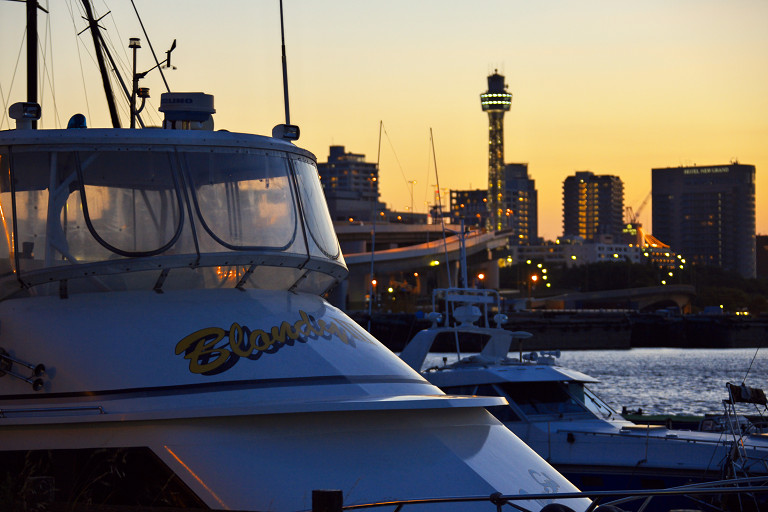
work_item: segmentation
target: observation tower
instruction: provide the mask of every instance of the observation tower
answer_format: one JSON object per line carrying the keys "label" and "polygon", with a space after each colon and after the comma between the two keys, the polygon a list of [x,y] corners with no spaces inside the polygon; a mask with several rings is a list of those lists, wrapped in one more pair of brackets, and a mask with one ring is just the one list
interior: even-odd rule
{"label": "observation tower", "polygon": [[504,77],[495,70],[493,74],[487,77],[488,83],[488,90],[480,96],[482,110],[489,113],[489,161],[488,184],[488,206],[490,227],[495,230],[504,229],[508,224],[507,220],[508,208],[506,198],[506,192],[504,170],[504,154],[503,121],[505,112],[511,109],[512,94],[507,92]]}

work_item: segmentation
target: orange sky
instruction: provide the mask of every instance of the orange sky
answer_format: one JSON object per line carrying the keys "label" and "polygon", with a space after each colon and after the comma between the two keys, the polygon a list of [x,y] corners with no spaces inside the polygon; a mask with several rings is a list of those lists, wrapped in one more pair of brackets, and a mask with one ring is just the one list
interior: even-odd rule
{"label": "orange sky", "polygon": [[[526,162],[539,190],[539,234],[550,240],[562,233],[562,180],[577,170],[619,175],[625,183],[625,204],[637,208],[651,189],[651,167],[724,164],[734,159],[757,167],[757,231],[768,235],[768,159],[768,30],[768,3],[762,0],[617,2],[613,1],[389,1],[385,2],[284,0],[292,122],[301,126],[300,144],[325,161],[331,143],[376,160],[380,119],[386,130],[380,157],[382,198],[392,208],[404,210],[411,200],[407,180],[414,180],[415,211],[426,211],[435,181],[429,137],[432,127],[442,188],[484,188],[487,178],[487,115],[480,110],[479,94],[486,89],[486,76],[496,68],[505,76],[514,99],[505,122],[505,161]],[[283,120],[278,1],[136,1],[157,53],[163,55],[174,38],[179,42],[167,77],[174,91],[205,91],[215,95],[217,128],[264,133]],[[50,18],[41,13],[42,42],[48,23],[54,45],[45,52],[54,72],[45,75],[43,127],[62,126],[75,111],[85,113],[91,126],[107,126],[108,119],[87,36],[81,36],[80,53],[72,35],[84,28],[76,1],[52,1]],[[24,4],[3,1],[0,5],[0,96],[4,104],[24,100],[22,32]],[[121,60],[128,63],[127,38],[142,37],[141,71],[154,65],[129,1],[95,1],[97,16],[113,11],[102,23]],[[153,109],[164,89],[156,71],[141,83],[151,88]],[[639,218],[650,225],[650,203]],[[7,116],[1,117],[0,130],[9,128]],[[55,110],[51,95],[52,85],[56,92]]]}

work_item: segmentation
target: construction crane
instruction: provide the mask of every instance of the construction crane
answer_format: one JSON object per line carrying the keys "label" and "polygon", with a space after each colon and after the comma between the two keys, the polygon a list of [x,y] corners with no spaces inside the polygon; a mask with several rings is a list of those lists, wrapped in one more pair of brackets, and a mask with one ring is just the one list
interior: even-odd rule
{"label": "construction crane", "polygon": [[641,213],[645,206],[646,206],[652,195],[652,191],[649,192],[638,208],[635,210],[630,206],[625,207],[625,223],[630,224],[638,224],[638,220]]}

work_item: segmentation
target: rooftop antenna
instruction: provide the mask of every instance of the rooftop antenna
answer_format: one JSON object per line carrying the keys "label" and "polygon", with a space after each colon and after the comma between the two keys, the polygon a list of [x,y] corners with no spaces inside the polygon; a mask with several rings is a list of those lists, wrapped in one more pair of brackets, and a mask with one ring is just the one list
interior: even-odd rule
{"label": "rooftop antenna", "polygon": [[281,43],[282,53],[282,64],[283,84],[284,96],[285,118],[285,124],[275,126],[272,131],[272,136],[278,138],[283,138],[289,140],[297,140],[300,134],[299,127],[295,125],[290,125],[290,114],[288,88],[287,67],[284,32],[283,11],[283,5],[282,0],[279,1],[280,10]]}
{"label": "rooftop antenna", "polygon": [[279,1],[280,8],[280,15],[281,37],[282,65],[283,86],[284,92],[285,123],[285,124],[290,126],[290,119],[289,98],[288,89],[287,66],[287,62],[285,45],[284,30],[283,5],[282,0]]}

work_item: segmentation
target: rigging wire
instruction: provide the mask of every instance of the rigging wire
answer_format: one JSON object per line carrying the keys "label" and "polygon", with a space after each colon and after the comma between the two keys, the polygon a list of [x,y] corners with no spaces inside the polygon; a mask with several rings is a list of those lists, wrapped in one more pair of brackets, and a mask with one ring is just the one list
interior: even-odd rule
{"label": "rigging wire", "polygon": [[[114,45],[110,37],[110,47],[113,55],[118,52],[122,54],[124,60],[119,61],[122,67],[121,71],[124,76],[132,77],[132,65],[129,65],[133,57],[129,56],[127,47],[123,44]],[[137,118],[142,127],[150,123],[143,123],[142,118],[146,117],[158,126],[163,123],[158,116],[157,111],[151,99],[147,98],[145,103],[152,108],[145,108]],[[119,26],[114,16],[110,16],[111,23],[118,41],[123,41],[125,40],[121,34]],[[144,32],[147,40],[154,57],[154,51],[145,30]],[[141,20],[134,4],[133,6],[140,24]],[[125,95],[129,106],[130,104],[130,96]],[[130,116],[129,107],[126,107],[127,116]],[[104,1],[105,9],[109,10],[109,6]],[[142,23],[142,30],[144,28]]]}
{"label": "rigging wire", "polygon": [[[87,28],[78,32],[76,27],[74,14],[70,7],[70,16],[71,16],[78,44],[82,44],[85,52],[90,58],[93,65],[98,69],[98,63],[94,52],[95,48],[90,44],[82,42],[79,36],[90,29]],[[78,56],[81,67],[81,75],[83,76],[84,86],[84,93],[86,97],[86,104],[87,102],[88,92],[85,83],[85,79],[83,73],[85,69],[82,63],[82,59],[80,58],[79,47],[78,48]],[[81,3],[77,2],[78,8],[81,18],[86,19],[86,14]],[[90,115],[90,107],[88,106],[89,117]],[[111,80],[111,76],[107,77]]]}
{"label": "rigging wire", "polygon": [[[132,76],[132,67],[127,63],[131,60],[128,54],[125,45],[119,43],[115,44],[110,32],[105,29],[99,31],[99,34],[106,51],[111,55],[114,62],[114,66],[112,66],[112,73],[107,74],[114,90],[122,92],[126,100],[130,100],[129,92],[125,90],[116,78],[116,74],[121,73],[127,76]],[[121,117],[123,116],[130,117],[130,110],[127,102],[115,101],[116,105],[120,112]],[[102,18],[111,13],[108,5],[104,2],[104,9],[108,11]],[[113,16],[109,16],[112,22],[113,28],[117,27]],[[99,16],[96,13],[96,7],[94,4],[94,16]],[[118,40],[121,41],[119,33],[117,33]]]}
{"label": "rigging wire", "polygon": [[744,385],[747,378],[750,372],[754,362],[761,347],[762,342],[761,341],[757,348],[744,377],[742,381],[742,385]]}
{"label": "rigging wire", "polygon": [[[387,132],[386,128],[383,128],[383,131],[386,136],[396,160],[397,163],[400,170],[406,186],[406,189],[408,189],[408,180],[406,176],[398,158],[392,142]],[[382,124],[383,127],[383,121]]]}
{"label": "rigging wire", "polygon": [[[54,127],[59,128],[62,126],[56,98],[55,77],[53,71],[55,68],[51,33],[50,16],[48,16],[46,22],[45,39],[42,43],[40,50],[42,66],[42,77],[39,94],[41,108],[42,108],[45,97],[43,84],[47,81],[50,90],[51,98],[53,105]],[[48,65],[48,58],[50,50],[50,68]]]}
{"label": "rigging wire", "polygon": [[[81,80],[83,86],[84,98],[86,106],[87,118],[91,120],[91,115],[90,106],[88,98],[87,83],[85,78],[84,69],[80,47],[81,41],[79,37],[75,36],[75,45],[77,50],[78,64],[79,62]],[[70,18],[72,22],[73,33],[77,34],[78,30],[76,25],[74,13],[72,9],[71,0],[68,4],[68,9],[70,14]]]}
{"label": "rigging wire", "polygon": [[[115,44],[111,34],[105,30],[100,32],[102,36],[102,40],[115,61],[115,65],[119,66],[120,70],[112,68],[115,75],[119,73],[123,76],[130,77],[132,82],[133,71],[131,62],[132,58],[128,53],[127,47],[122,43]],[[143,126],[150,123],[144,123],[141,118],[146,117],[158,126],[162,124],[162,119],[158,116],[157,110],[150,98],[145,101],[151,108],[143,110],[138,118],[139,123]],[[144,33],[146,41],[150,48],[158,68],[165,82],[165,77],[155,55],[154,49],[133,1],[132,2],[138,20]],[[127,103],[119,102],[121,113],[130,116],[129,106],[130,100],[130,92],[126,91],[121,85],[119,89],[124,93]],[[110,21],[119,42],[124,40],[121,34],[117,22],[112,14]],[[104,8],[111,13],[108,5],[104,1]],[[117,79],[116,76],[109,76],[113,82]],[[166,81],[166,88],[169,88]]]}
{"label": "rigging wire", "polygon": [[434,140],[431,126],[430,128],[430,138],[432,149],[437,186],[438,206],[438,214],[440,215],[441,227],[443,234],[443,238],[448,284],[448,288],[452,288],[451,277],[451,273],[448,258],[448,253],[446,235],[445,237],[446,231],[444,217],[442,214],[442,201],[439,190],[439,176],[437,168],[436,157],[434,146]]}
{"label": "rigging wire", "polygon": [[[0,81],[0,101],[1,99],[4,106],[5,104],[5,98],[3,92],[2,84]],[[0,121],[0,130],[2,130],[3,121]],[[5,116],[2,116],[2,119],[5,119]]]}
{"label": "rigging wire", "polygon": [[170,88],[166,80],[159,61],[158,60],[152,44],[148,34],[144,26],[143,22],[135,5],[134,0],[131,0],[131,3],[136,13],[137,18],[140,24],[152,54],[157,67],[162,77],[164,83],[166,87],[167,92],[170,92]]}
{"label": "rigging wire", "polygon": [[[427,168],[425,182],[426,183],[424,195],[424,202],[427,207],[427,211],[429,214],[429,202],[430,198],[428,197],[429,191],[431,184],[431,156],[430,147],[428,143],[427,154]],[[432,200],[436,200],[433,196]]]}
{"label": "rigging wire", "polygon": [[[26,38],[26,27],[22,36],[21,43],[19,47],[19,53],[18,53],[11,80],[11,84],[8,93],[8,97],[4,99],[3,111],[6,112],[8,111],[8,102],[10,102],[11,94],[12,96],[13,84],[15,83],[15,79],[19,66],[20,58],[24,48],[24,42]],[[7,116],[2,116],[3,123],[6,120]],[[2,127],[2,123],[0,123],[0,128]],[[9,128],[11,128],[10,125],[9,123]]]}

